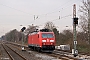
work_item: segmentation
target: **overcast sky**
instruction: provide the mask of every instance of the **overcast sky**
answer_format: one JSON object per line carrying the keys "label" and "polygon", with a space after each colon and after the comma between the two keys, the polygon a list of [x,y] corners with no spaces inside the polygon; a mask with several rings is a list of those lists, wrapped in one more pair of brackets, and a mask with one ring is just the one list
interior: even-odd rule
{"label": "overcast sky", "polygon": [[[46,22],[51,21],[55,24],[56,27],[57,25],[58,30],[61,31],[64,29],[67,29],[72,27],[72,18],[73,8],[73,4],[76,4],[77,10],[77,16],[78,14],[78,9],[82,1],[83,0],[0,0],[0,36],[4,35],[6,33],[11,30],[16,29],[20,30],[18,29],[20,29],[20,25],[27,26],[32,24],[37,25],[39,25],[42,29],[42,27]],[[70,26],[68,28],[64,27],[66,26]],[[34,14],[35,16],[36,19],[34,19]],[[60,20],[59,18],[60,15]],[[37,17],[38,15],[38,19]]]}

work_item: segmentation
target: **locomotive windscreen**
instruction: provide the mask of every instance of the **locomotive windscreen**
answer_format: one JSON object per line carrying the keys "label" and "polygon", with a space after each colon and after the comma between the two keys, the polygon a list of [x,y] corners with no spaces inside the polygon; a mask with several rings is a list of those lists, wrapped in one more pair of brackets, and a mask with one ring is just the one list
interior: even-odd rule
{"label": "locomotive windscreen", "polygon": [[49,33],[45,34],[47,33],[43,33],[42,36],[42,38],[53,38],[55,36],[53,34]]}

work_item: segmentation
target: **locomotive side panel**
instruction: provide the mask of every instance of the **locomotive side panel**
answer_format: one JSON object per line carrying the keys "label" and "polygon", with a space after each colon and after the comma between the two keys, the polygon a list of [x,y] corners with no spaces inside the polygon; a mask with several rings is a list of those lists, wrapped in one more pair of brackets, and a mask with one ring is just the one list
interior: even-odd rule
{"label": "locomotive side panel", "polygon": [[32,38],[30,34],[28,37],[28,45],[32,43]]}
{"label": "locomotive side panel", "polygon": [[34,34],[36,35],[29,35],[28,38],[28,45],[32,45],[35,46],[40,45],[39,41],[39,37],[38,34]]}
{"label": "locomotive side panel", "polygon": [[33,43],[36,47],[39,46],[40,46],[39,37],[39,35],[37,34],[33,35],[32,36],[32,45]]}

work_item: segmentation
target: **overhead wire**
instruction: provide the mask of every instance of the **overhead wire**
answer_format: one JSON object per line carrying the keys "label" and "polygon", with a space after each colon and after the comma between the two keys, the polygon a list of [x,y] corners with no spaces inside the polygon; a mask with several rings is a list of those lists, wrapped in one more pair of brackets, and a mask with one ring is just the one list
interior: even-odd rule
{"label": "overhead wire", "polygon": [[[41,16],[41,15],[48,15],[48,14],[52,14],[57,12],[60,12],[60,10],[65,9],[69,7],[68,5],[66,5],[67,3],[72,3],[73,2],[73,0],[70,0],[64,3],[65,3],[58,7],[59,8],[59,7],[62,7],[62,8],[58,9],[58,11],[52,11],[52,12],[49,12],[44,14],[40,14],[39,16]],[[63,5],[65,8],[63,8]],[[54,9],[57,10],[57,8]],[[70,1],[71,1],[71,2]],[[65,5],[66,5],[66,6]],[[67,6],[68,6],[68,7]]]}
{"label": "overhead wire", "polygon": [[[25,12],[21,10],[19,10],[15,8],[8,6],[4,4],[0,4],[1,5],[12,9],[25,13],[30,15],[34,15],[36,14],[32,14]],[[60,12],[60,9],[59,11],[55,11],[44,14],[38,15],[38,16],[51,14],[53,13]],[[62,6],[67,5],[65,4],[69,2],[69,4],[71,0],[68,1],[61,5]],[[61,7],[61,9],[62,9],[62,8]],[[64,8],[63,7],[63,9],[64,9]]]}
{"label": "overhead wire", "polygon": [[[60,8],[60,10],[57,11],[54,11],[49,13],[46,13],[46,14],[41,14],[41,15],[49,15],[49,14],[53,14],[53,13],[60,12],[61,10],[67,9],[68,7],[73,6],[71,4],[73,1],[70,0],[65,3],[64,5],[61,5],[61,6],[65,6],[63,8]],[[70,5],[66,5],[66,3],[70,3]],[[76,2],[75,0],[74,2]],[[38,15],[40,17],[40,15]],[[71,1],[71,2],[70,1]],[[66,6],[65,5],[66,5]],[[62,13],[62,12],[61,13]],[[62,18],[62,17],[61,17]],[[39,19],[40,19],[40,18]]]}
{"label": "overhead wire", "polygon": [[[23,10],[19,10],[15,8],[8,6],[4,4],[0,4],[0,5],[13,9],[18,11],[21,12],[31,15],[35,15],[36,14],[32,14],[22,11]],[[55,13],[58,11],[54,11],[52,12],[51,12],[44,14],[39,15],[39,16],[44,15]],[[66,3],[70,1],[72,0],[67,1]],[[64,4],[60,5],[63,6],[63,5]]]}
{"label": "overhead wire", "polygon": [[[9,8],[20,12],[27,14],[30,16],[34,16],[34,14],[32,14],[25,12],[21,10],[19,10],[15,8],[8,6],[4,4],[0,4],[1,5]],[[31,23],[35,21],[34,20],[32,21],[31,22]]]}
{"label": "overhead wire", "polygon": [[[55,13],[60,11],[59,9],[58,11],[54,11],[43,14],[41,14],[38,16],[42,15],[46,15]],[[63,6],[70,1],[72,0],[70,0],[66,2],[60,6],[58,8],[62,6]],[[57,9],[56,7],[55,10]]]}
{"label": "overhead wire", "polygon": [[[72,14],[71,14],[64,16],[59,19],[60,18],[56,19],[50,20],[52,22],[53,21],[57,21],[58,19],[58,21],[64,18],[72,16]],[[46,23],[45,21],[43,24],[37,25],[40,26],[44,26],[42,25]]]}
{"label": "overhead wire", "polygon": [[1,5],[9,8],[20,12],[25,13],[29,15],[35,15],[33,14],[32,14],[25,12],[21,10],[19,10],[15,8],[8,6],[4,4],[0,4]]}
{"label": "overhead wire", "polygon": [[[4,4],[0,4],[0,5],[5,6],[12,9],[25,13],[30,15],[34,15],[36,14],[32,14],[22,11],[23,10],[19,10],[15,8],[8,6]],[[74,2],[72,1],[74,0],[70,0],[66,2],[60,6],[58,8],[64,6],[65,8],[63,8],[63,9],[67,8],[65,5],[66,5],[66,3],[70,3],[70,1]],[[45,15],[46,15],[58,12],[61,10],[57,10],[59,11],[48,12],[50,13],[41,14],[38,16]],[[62,8],[59,8],[61,9],[62,9]],[[67,6],[68,6],[69,5],[67,5]],[[56,9],[57,9],[57,8],[56,8]]]}
{"label": "overhead wire", "polygon": [[[41,16],[41,15],[48,15],[48,14],[52,14],[57,12],[60,12],[60,10],[65,9],[71,6],[66,5],[67,3],[72,3],[73,2],[73,0],[70,0],[66,2],[60,6],[58,7],[59,8],[59,7],[62,7],[61,8],[57,10],[57,8],[54,9],[58,11],[52,11],[52,12],[49,12],[44,14],[40,14],[39,16]],[[70,1],[71,1],[71,2]],[[66,5],[66,6],[65,5]],[[63,7],[64,6],[64,7]]]}
{"label": "overhead wire", "polygon": [[[32,15],[34,16],[34,22],[36,19],[38,19],[38,18],[35,18],[35,15],[34,14],[32,14],[14,8],[3,4],[0,4],[1,5],[27,14]],[[42,16],[42,15],[48,15],[48,14],[52,14],[52,13],[60,12],[60,10],[57,11],[50,12],[45,14],[42,14],[37,16],[38,17]],[[69,6],[67,5],[68,7],[65,6],[66,5],[66,3],[70,3],[70,1],[72,1],[72,0],[70,0],[61,5],[61,6],[64,6],[65,8],[63,8],[64,9],[68,8]],[[61,7],[60,9],[62,9]],[[63,18],[63,17],[60,17]],[[40,18],[39,18],[40,19]],[[32,21],[33,22],[33,21]]]}
{"label": "overhead wire", "polygon": [[[35,14],[30,14],[30,13],[28,13],[21,10],[19,10],[15,8],[3,4],[0,4],[0,5],[19,11],[19,12],[25,13],[29,15],[33,15],[34,16]],[[60,12],[60,10],[62,10],[62,8],[60,8],[60,10],[57,11],[50,12],[45,14],[38,15],[38,17],[44,15],[52,14],[57,12]],[[57,19],[54,19],[50,21],[56,21],[56,20],[59,20],[71,16],[71,15],[64,16]],[[68,7],[65,7],[65,8],[63,7],[63,9],[65,9],[68,8],[69,6],[67,5]],[[31,21],[32,24],[35,20]],[[69,1],[72,1],[72,0],[69,0]],[[68,2],[65,2],[68,3]],[[79,1],[79,0],[78,1]],[[64,6],[64,5],[63,6]],[[39,18],[40,19],[40,18]],[[46,23],[46,22],[45,23]]]}

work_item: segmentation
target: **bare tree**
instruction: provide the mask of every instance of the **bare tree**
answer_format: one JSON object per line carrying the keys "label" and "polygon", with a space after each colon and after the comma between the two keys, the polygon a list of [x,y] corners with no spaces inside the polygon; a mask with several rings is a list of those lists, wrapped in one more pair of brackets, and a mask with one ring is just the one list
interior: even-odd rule
{"label": "bare tree", "polygon": [[82,31],[87,32],[88,28],[88,17],[89,19],[88,15],[89,5],[87,1],[88,0],[83,0],[82,3],[84,5],[80,6],[79,12],[80,10],[81,13],[79,19],[80,17],[80,26],[82,30]]}
{"label": "bare tree", "polygon": [[15,28],[14,30],[12,30],[9,32],[5,34],[6,40],[9,41],[14,41],[12,42],[16,41],[14,42],[19,41],[21,33],[20,35],[20,31],[19,33]]}
{"label": "bare tree", "polygon": [[84,0],[82,1],[83,5],[81,6],[80,7],[79,11],[81,12],[80,19],[81,20],[80,23],[80,27],[81,27],[83,32],[86,33],[87,33],[88,39],[87,40],[89,43],[90,45],[90,0]]}
{"label": "bare tree", "polygon": [[24,33],[28,35],[28,34],[34,32],[32,31],[38,30],[36,29],[40,26],[35,26],[32,24],[33,25],[29,25],[27,29],[26,29]]}
{"label": "bare tree", "polygon": [[54,31],[52,30],[56,27],[55,26],[52,22],[48,22],[46,23],[44,28],[46,28],[52,31]]}

